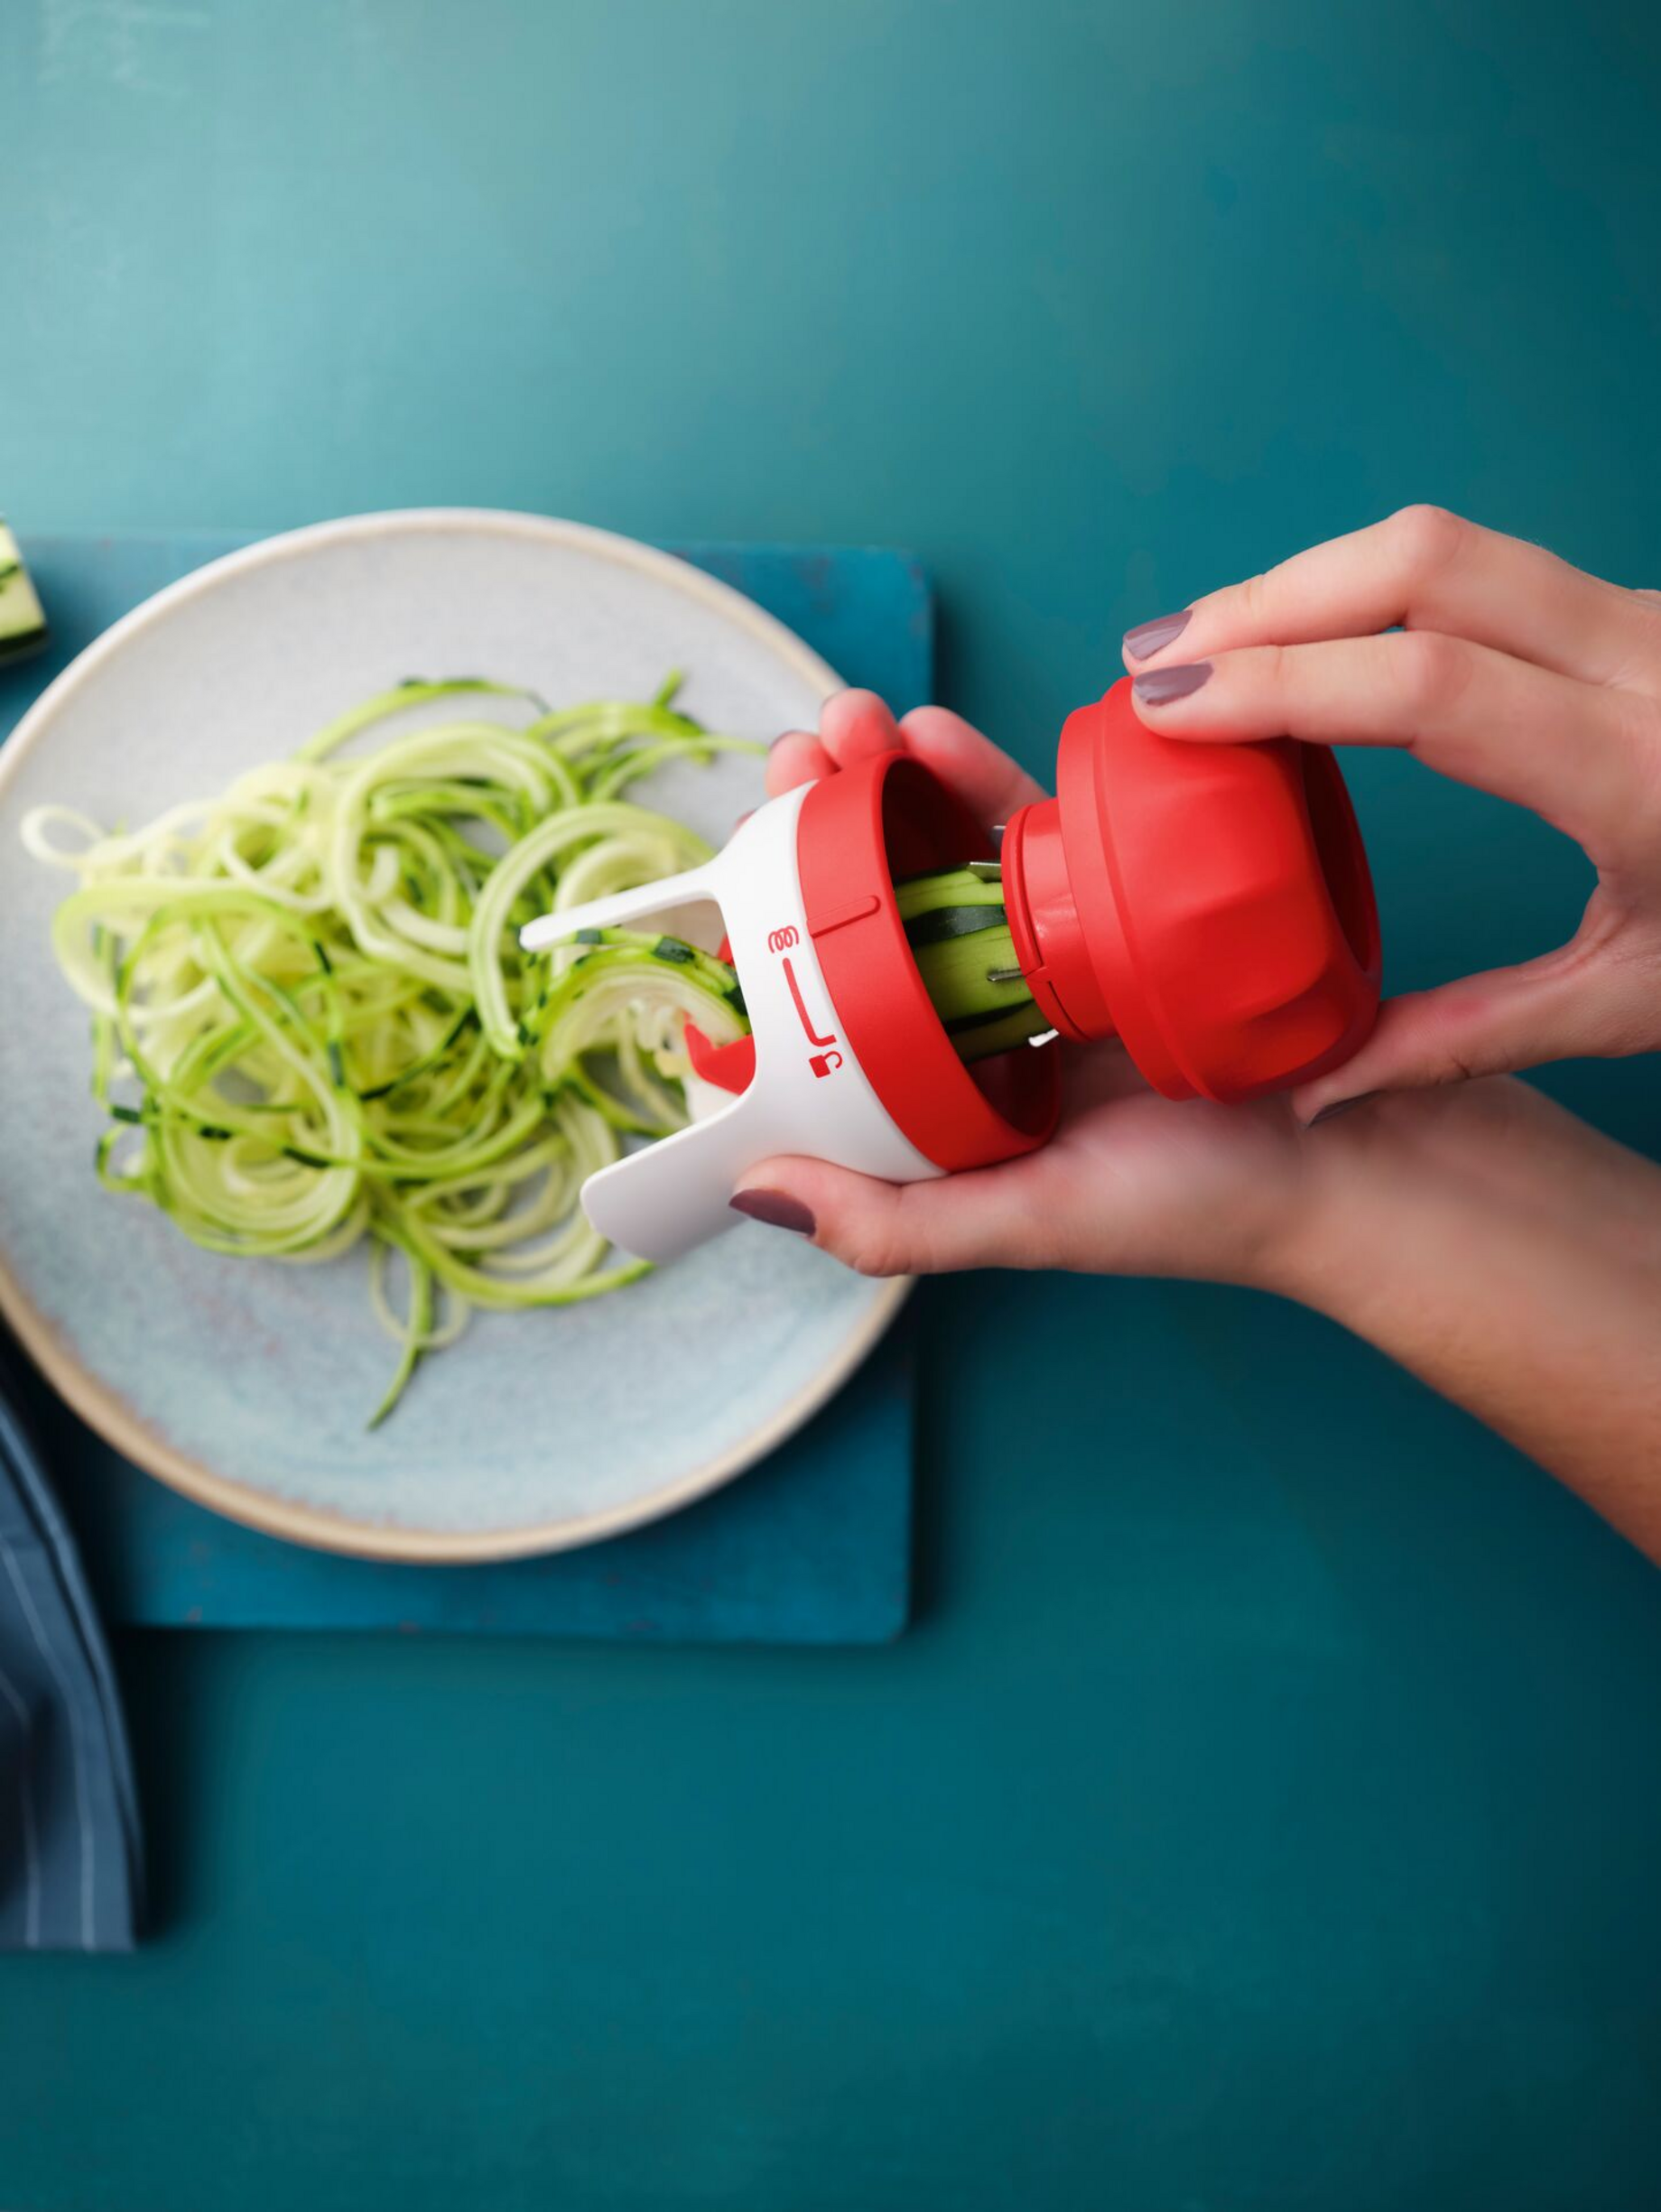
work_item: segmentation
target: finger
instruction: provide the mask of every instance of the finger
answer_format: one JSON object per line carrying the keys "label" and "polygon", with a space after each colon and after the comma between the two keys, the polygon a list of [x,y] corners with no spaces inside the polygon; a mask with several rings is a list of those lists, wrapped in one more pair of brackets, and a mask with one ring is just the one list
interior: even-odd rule
{"label": "finger", "polygon": [[899,723],[899,732],[908,750],[938,775],[981,820],[990,825],[1003,823],[1018,808],[1045,796],[1042,787],[1014,760],[959,715],[936,705],[911,711]]}
{"label": "finger", "polygon": [[1236,741],[1285,735],[1313,742],[1400,748],[1451,777],[1529,807],[1599,855],[1617,849],[1652,777],[1661,714],[1650,702],[1566,678],[1487,647],[1435,633],[1400,633],[1304,646],[1247,647],[1188,665],[1142,673],[1132,684],[1137,711],[1149,728],[1183,738]]}
{"label": "finger", "polygon": [[895,719],[886,703],[874,692],[852,688],[833,695],[821,709],[819,737],[833,761],[840,766],[895,749],[901,742]]}
{"label": "finger", "polygon": [[989,1265],[1044,1266],[1052,1259],[1035,1209],[1021,1203],[1019,1179],[995,1169],[970,1171],[936,1180],[896,1185],[809,1158],[784,1157],[765,1163],[747,1175],[732,1200],[736,1208],[752,1217],[809,1235],[815,1243],[862,1274],[877,1276],[935,1273]]}
{"label": "finger", "polygon": [[817,738],[803,731],[794,730],[784,733],[772,745],[766,762],[765,777],[767,795],[775,798],[803,783],[817,780],[835,772],[835,763]]}
{"label": "finger", "polygon": [[1383,1091],[1426,1087],[1524,1069],[1572,1056],[1606,1056],[1632,1049],[1629,1015],[1617,996],[1588,986],[1586,948],[1573,944],[1519,967],[1487,972],[1427,991],[1387,1000],[1370,1039],[1344,1065],[1293,1092],[1294,1111],[1305,1125],[1341,1103]]}
{"label": "finger", "polygon": [[1192,660],[1251,644],[1291,644],[1362,636],[1397,627],[1458,636],[1585,682],[1643,686],[1661,683],[1661,613],[1647,593],[1624,589],[1587,574],[1536,545],[1483,528],[1435,507],[1420,506],[1299,553],[1263,574],[1200,599],[1180,618],[1167,617],[1127,634],[1126,663],[1132,669]]}

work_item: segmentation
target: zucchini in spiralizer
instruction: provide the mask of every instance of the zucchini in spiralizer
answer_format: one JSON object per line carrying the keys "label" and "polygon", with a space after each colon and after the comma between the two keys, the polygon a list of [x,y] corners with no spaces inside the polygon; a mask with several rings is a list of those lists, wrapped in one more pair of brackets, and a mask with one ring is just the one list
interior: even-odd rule
{"label": "zucchini in spiralizer", "polygon": [[13,534],[4,520],[0,518],[0,665],[23,657],[43,647],[49,634],[41,603]]}
{"label": "zucchini in spiralizer", "polygon": [[[701,762],[733,746],[674,707],[675,678],[652,700],[552,709],[528,692],[478,678],[400,684],[344,714],[287,757],[250,771],[218,795],[174,807],[144,829],[111,834],[66,807],[37,807],[23,824],[29,851],[78,879],[53,922],[59,962],[92,1016],[92,1090],[108,1119],[95,1166],[108,1188],[145,1198],[208,1250],[295,1262],[329,1260],[367,1241],[372,1303],[401,1350],[377,1421],[394,1405],[423,1353],[454,1341],[474,1309],[561,1306],[622,1287],[645,1269],[617,1259],[577,1204],[581,1184],[632,1139],[660,1137],[684,1124],[685,1023],[719,1046],[748,1028],[736,974],[720,959],[677,936],[589,930],[544,960],[522,953],[517,934],[526,921],[698,866],[710,850],[691,830],[625,795],[642,776],[671,760]],[[998,885],[967,869],[899,886],[898,900],[925,984],[964,1058],[1007,1048],[1044,1028],[1015,965]],[[387,1271],[394,1254],[404,1283],[395,1312]]]}
{"label": "zucchini in spiralizer", "polygon": [[961,1059],[972,1060],[1005,1050],[1047,1033],[1051,1025],[1033,999],[1019,966],[1007,924],[1002,886],[991,863],[916,878],[895,886],[896,905],[923,983]]}

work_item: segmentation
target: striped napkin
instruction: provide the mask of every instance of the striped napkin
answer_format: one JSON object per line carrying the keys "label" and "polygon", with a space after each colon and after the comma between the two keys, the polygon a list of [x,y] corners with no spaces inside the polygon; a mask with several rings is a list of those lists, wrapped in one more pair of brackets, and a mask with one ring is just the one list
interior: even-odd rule
{"label": "striped napkin", "polygon": [[19,1366],[9,1345],[0,1341],[0,1949],[126,1950],[134,1947],[142,1919],[143,1853],[130,1755],[111,1665],[74,1544],[52,1493],[25,1416]]}

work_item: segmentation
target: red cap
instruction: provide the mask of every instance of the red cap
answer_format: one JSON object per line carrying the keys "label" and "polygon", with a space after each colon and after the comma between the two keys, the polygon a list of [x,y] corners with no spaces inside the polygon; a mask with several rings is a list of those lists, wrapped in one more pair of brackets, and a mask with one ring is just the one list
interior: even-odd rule
{"label": "red cap", "polygon": [[1380,990],[1379,930],[1369,870],[1348,794],[1332,754],[1286,739],[1236,744],[1173,739],[1150,731],[1135,713],[1127,678],[1070,718],[1061,737],[1057,798],[1022,809],[1008,824],[1000,858],[1014,947],[1038,1003],[1062,1034],[1077,1040],[1119,1036],[1144,1076],[1164,1095],[1239,1101],[1314,1076],[1351,1055],[1372,1029]]}

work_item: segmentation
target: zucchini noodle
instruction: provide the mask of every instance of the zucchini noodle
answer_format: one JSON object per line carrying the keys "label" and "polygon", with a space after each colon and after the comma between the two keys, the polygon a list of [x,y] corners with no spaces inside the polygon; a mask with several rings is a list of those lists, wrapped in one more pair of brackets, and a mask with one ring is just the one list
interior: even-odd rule
{"label": "zucchini noodle", "polygon": [[[683,1019],[725,1043],[747,1027],[732,969],[678,938],[594,931],[541,962],[521,955],[516,933],[528,919],[693,867],[710,852],[693,832],[623,795],[657,767],[756,746],[714,735],[673,706],[674,676],[650,702],[601,702],[552,712],[531,693],[478,679],[405,683],[352,709],[285,758],[246,774],[219,796],[172,808],[144,830],[109,833],[69,807],[37,807],[22,824],[29,853],[78,878],[53,920],[53,946],[66,980],[92,1013],[92,1092],[109,1120],[95,1157],[106,1187],[147,1199],[207,1250],[297,1262],[330,1260],[367,1241],[370,1307],[400,1345],[394,1373],[370,1426],[392,1411],[423,1354],[456,1341],[473,1309],[562,1306],[621,1287],[647,1270],[614,1256],[577,1204],[586,1177],[618,1157],[625,1137],[657,1138],[683,1124]],[[455,700],[459,720],[385,734],[410,709]],[[386,735],[375,751],[342,756],[366,732]],[[388,1280],[394,1254],[404,1282],[400,1311]]]}

